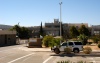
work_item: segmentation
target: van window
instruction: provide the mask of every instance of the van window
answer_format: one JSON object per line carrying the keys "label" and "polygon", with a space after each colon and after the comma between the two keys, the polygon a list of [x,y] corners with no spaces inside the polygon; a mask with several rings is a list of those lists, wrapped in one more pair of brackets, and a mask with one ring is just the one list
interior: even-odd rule
{"label": "van window", "polygon": [[67,43],[63,43],[62,46],[67,46]]}
{"label": "van window", "polygon": [[80,42],[74,42],[76,46],[77,45],[82,45],[82,43]]}
{"label": "van window", "polygon": [[69,46],[72,46],[74,44],[71,42],[69,42]]}

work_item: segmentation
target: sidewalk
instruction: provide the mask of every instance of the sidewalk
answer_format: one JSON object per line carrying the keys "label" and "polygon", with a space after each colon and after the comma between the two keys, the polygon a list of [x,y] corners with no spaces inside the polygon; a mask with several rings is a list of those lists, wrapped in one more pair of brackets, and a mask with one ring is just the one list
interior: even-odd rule
{"label": "sidewalk", "polygon": [[50,52],[51,50],[51,48],[30,48],[23,46],[24,47],[19,47],[18,49],[26,51],[30,51],[33,52],[31,51],[36,52]]}
{"label": "sidewalk", "polygon": [[[37,52],[51,52],[51,48],[30,48],[23,46],[22,47],[18,47],[18,49],[26,51]],[[100,52],[100,49],[93,49],[92,52]]]}

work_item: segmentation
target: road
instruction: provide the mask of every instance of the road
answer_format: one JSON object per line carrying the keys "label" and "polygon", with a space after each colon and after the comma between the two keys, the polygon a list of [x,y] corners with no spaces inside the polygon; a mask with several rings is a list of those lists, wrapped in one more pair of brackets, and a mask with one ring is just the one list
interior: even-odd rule
{"label": "road", "polygon": [[30,51],[26,51],[22,49],[19,48],[24,47],[23,45],[14,45],[16,46],[12,46],[0,47],[0,63],[44,63],[42,62],[46,63],[44,62],[46,58],[47,59],[49,57],[50,57],[51,52],[38,52]]}
{"label": "road", "polygon": [[0,47],[0,63],[57,63],[59,61],[65,60],[65,61],[69,60],[74,62],[81,61],[81,60],[84,61],[96,63],[100,63],[100,52],[93,52],[93,53],[89,55],[87,53],[87,55],[82,53],[78,54],[75,54],[73,53],[69,55],[63,53],[59,54],[56,54],[50,51],[48,52],[38,52],[30,51],[26,51],[22,49],[19,48],[24,47],[24,45],[14,45],[16,46],[12,46]]}

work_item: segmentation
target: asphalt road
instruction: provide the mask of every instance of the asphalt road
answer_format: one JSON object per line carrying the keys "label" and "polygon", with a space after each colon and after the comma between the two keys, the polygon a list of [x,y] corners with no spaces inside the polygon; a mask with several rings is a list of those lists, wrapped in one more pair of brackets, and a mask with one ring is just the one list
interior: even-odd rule
{"label": "asphalt road", "polygon": [[20,49],[18,48],[25,46],[23,45],[15,45],[17,46],[12,46],[0,47],[0,63],[57,63],[59,61],[64,61],[62,60],[67,61],[69,61],[67,60],[75,62],[80,61],[84,61],[96,63],[100,63],[100,52],[93,52],[90,54],[85,54],[81,53],[79,54],[75,54],[73,53],[68,55],[63,53],[59,54],[56,54],[50,51],[51,52],[38,52],[30,51],[26,51],[22,49]]}
{"label": "asphalt road", "polygon": [[45,58],[46,60],[49,56],[50,58],[50,54],[53,52],[38,52],[30,51],[26,51],[22,49],[18,49],[25,46],[23,45],[14,45],[16,46],[12,46],[0,47],[0,63],[44,63],[42,62],[47,63],[43,61],[45,61]]}

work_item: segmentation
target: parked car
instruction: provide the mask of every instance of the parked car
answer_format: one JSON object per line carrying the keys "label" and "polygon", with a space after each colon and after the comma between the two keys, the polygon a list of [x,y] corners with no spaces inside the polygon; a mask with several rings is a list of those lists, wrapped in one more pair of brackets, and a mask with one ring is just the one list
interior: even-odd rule
{"label": "parked car", "polygon": [[61,43],[61,45],[52,47],[51,50],[55,52],[57,54],[61,53],[59,52],[64,52],[64,50],[66,47],[70,47],[72,51],[72,52],[77,53],[78,53],[83,50],[83,46],[82,42],[78,41],[69,41]]}

